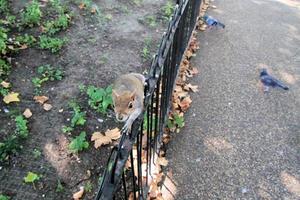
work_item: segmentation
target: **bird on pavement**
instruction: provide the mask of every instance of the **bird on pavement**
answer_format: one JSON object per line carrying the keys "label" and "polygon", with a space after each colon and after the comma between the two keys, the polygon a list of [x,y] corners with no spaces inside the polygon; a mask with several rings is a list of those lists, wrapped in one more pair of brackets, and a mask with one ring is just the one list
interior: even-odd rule
{"label": "bird on pavement", "polygon": [[206,23],[210,28],[213,27],[217,27],[219,26],[223,28],[224,30],[225,26],[224,24],[220,22],[216,19],[210,16],[206,15],[204,15],[203,18]]}
{"label": "bird on pavement", "polygon": [[289,90],[289,88],[280,81],[273,77],[268,74],[266,69],[262,69],[260,73],[260,79],[264,87],[264,92],[268,92],[269,91],[269,87],[279,87],[285,90]]}

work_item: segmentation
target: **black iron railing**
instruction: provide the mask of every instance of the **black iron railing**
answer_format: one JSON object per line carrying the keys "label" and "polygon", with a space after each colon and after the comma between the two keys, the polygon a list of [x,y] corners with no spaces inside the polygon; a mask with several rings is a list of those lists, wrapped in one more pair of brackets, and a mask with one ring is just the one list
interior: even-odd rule
{"label": "black iron railing", "polygon": [[[146,199],[149,188],[149,183],[152,178],[152,168],[156,165],[154,161],[162,144],[162,140],[163,130],[169,117],[170,102],[180,64],[198,17],[201,0],[182,0],[177,3],[174,13],[167,30],[163,37],[157,54],[154,58],[148,75],[147,84],[145,88],[144,111],[134,123],[130,134],[123,133],[118,146],[114,147],[111,152],[104,175],[100,179],[100,184],[96,199],[106,200],[111,199],[128,199],[129,195],[133,195],[133,199]],[[124,168],[127,162],[129,162],[129,167]]]}

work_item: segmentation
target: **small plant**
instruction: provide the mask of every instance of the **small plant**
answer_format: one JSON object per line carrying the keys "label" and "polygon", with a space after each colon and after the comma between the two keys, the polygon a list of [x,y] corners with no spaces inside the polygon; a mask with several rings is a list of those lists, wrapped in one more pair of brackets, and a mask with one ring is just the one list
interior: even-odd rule
{"label": "small plant", "polygon": [[[6,54],[6,52],[7,44],[6,46],[7,40],[7,32],[8,30],[4,28],[0,27],[0,54]],[[1,70],[0,72],[1,74]]]}
{"label": "small plant", "polygon": [[148,26],[153,27],[155,27],[157,24],[155,16],[151,15],[146,17],[145,18],[145,22],[146,22]]}
{"label": "small plant", "polygon": [[144,46],[142,50],[142,55],[141,55],[144,61],[149,59],[150,57],[150,48],[151,40],[150,38],[146,38],[144,42]]}
{"label": "small plant", "polygon": [[33,153],[33,157],[36,159],[40,157],[42,154],[40,150],[36,149],[34,149],[32,153]]}
{"label": "small plant", "polygon": [[87,89],[87,94],[89,98],[88,103],[91,107],[99,112],[104,113],[106,113],[109,106],[110,106],[113,104],[112,99],[112,86],[108,86],[108,87],[104,89],[102,88],[97,88],[93,86],[89,86]]}
{"label": "small plant", "polygon": [[0,0],[0,14],[4,14],[8,12],[9,10],[9,4],[8,0]]}
{"label": "small plant", "polygon": [[82,126],[84,125],[86,121],[85,116],[86,118],[86,113],[81,111],[81,109],[79,105],[75,103],[70,103],[70,105],[73,109],[73,115],[71,121],[71,127],[74,128],[76,126]]}
{"label": "small plant", "polygon": [[60,14],[57,19],[53,21],[48,21],[44,24],[43,28],[43,32],[49,35],[52,35],[62,30],[64,30],[68,28],[70,20],[69,16],[66,14]]}
{"label": "small plant", "polygon": [[0,194],[0,200],[10,200],[11,198],[10,197],[6,195]]}
{"label": "small plant", "polygon": [[56,192],[63,192],[64,190],[64,188],[60,180],[58,180],[56,190]]}
{"label": "small plant", "polygon": [[172,2],[170,1],[169,1],[162,7],[162,11],[164,16],[166,20],[169,20],[172,15],[174,11],[174,6]]}
{"label": "small plant", "polygon": [[33,36],[26,34],[18,36],[17,35],[15,43],[18,45],[24,45],[24,44],[28,46],[31,46],[35,44],[36,40]]}
{"label": "small plant", "polygon": [[184,117],[179,115],[176,112],[173,116],[173,118],[169,119],[167,123],[167,127],[170,129],[174,129],[173,130],[177,128],[180,128],[184,127]]}
{"label": "small plant", "polygon": [[57,38],[53,37],[52,39],[52,37],[48,37],[48,36],[43,35],[41,36],[40,37],[39,45],[41,49],[45,49],[49,50],[53,53],[57,53],[62,47],[66,42],[66,40],[64,39]]}
{"label": "small plant", "polygon": [[6,76],[9,74],[11,67],[4,59],[3,61],[0,57],[0,80],[1,78],[1,77]]}
{"label": "small plant", "polygon": [[27,25],[31,27],[39,24],[42,16],[42,13],[40,9],[40,6],[37,0],[33,0],[30,4],[27,5],[25,10],[24,10],[21,15],[23,25]]}
{"label": "small plant", "polygon": [[72,153],[77,153],[83,150],[88,148],[89,147],[89,143],[86,140],[86,134],[85,132],[81,132],[79,136],[75,137],[75,139],[73,139],[69,145],[69,148]]}
{"label": "small plant", "polygon": [[27,125],[28,121],[25,119],[24,119],[23,115],[20,115],[15,118],[16,128],[15,132],[7,137],[4,141],[0,142],[0,160],[1,162],[7,160],[11,154],[14,154],[17,153],[21,148],[22,150],[21,141],[27,138],[29,133]]}
{"label": "small plant", "polygon": [[84,187],[84,191],[87,192],[92,192],[93,186],[90,181],[89,181],[85,183]]}
{"label": "small plant", "polygon": [[36,77],[32,79],[32,81],[35,87],[40,88],[44,82],[49,81],[62,80],[63,76],[63,72],[59,69],[56,69],[52,67],[49,65],[45,65],[38,67],[38,70],[37,70],[39,77]]}
{"label": "small plant", "polygon": [[27,183],[32,183],[35,190],[35,182],[39,180],[41,177],[41,176],[37,174],[32,172],[28,172],[26,177],[24,177],[24,182]]}
{"label": "small plant", "polygon": [[62,129],[63,133],[69,133],[73,131],[73,128],[71,127],[65,126],[64,125]]}
{"label": "small plant", "polygon": [[16,126],[16,134],[22,138],[26,138],[27,137],[29,132],[27,126],[28,121],[25,119],[24,118],[22,115],[20,115],[15,118]]}
{"label": "small plant", "polygon": [[60,14],[62,14],[66,12],[66,10],[65,5],[63,5],[61,4],[61,0],[51,0],[49,1],[52,8]]}

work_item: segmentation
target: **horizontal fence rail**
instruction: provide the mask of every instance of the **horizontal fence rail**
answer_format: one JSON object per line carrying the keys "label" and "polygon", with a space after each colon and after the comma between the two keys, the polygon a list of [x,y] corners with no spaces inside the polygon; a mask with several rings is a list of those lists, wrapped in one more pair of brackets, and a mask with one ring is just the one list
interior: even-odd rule
{"label": "horizontal fence rail", "polygon": [[101,178],[96,200],[125,199],[142,199],[146,199],[149,188],[149,184],[152,179],[152,169],[155,165],[155,161],[162,143],[163,130],[167,122],[172,94],[181,61],[188,43],[197,21],[201,0],[180,0],[177,4],[172,18],[169,23],[168,28],[162,39],[157,53],[153,59],[149,72],[145,89],[144,109],[142,114],[137,118],[133,124],[130,134],[123,133],[118,145],[113,148],[109,157],[104,175]]}

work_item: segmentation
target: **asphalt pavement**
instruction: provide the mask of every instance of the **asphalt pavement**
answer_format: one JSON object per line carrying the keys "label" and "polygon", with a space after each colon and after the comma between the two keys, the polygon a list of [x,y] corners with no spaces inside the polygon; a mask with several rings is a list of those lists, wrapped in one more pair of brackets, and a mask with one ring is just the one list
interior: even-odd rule
{"label": "asphalt pavement", "polygon": [[[180,133],[173,134],[171,142],[168,146],[167,157],[173,180],[176,186],[175,199],[265,199],[300,199],[300,6],[299,1],[289,0],[217,0],[211,3],[218,8],[208,10],[208,14],[222,21],[226,26],[225,30],[221,29],[208,30],[198,34],[200,49],[192,60],[193,65],[199,69],[200,74],[189,81],[199,86],[199,92],[192,94],[193,103],[185,118],[185,126]],[[259,72],[261,68],[267,68],[270,73],[283,81],[291,88],[287,91],[271,88],[270,92],[266,94],[262,92],[259,82]]]}

